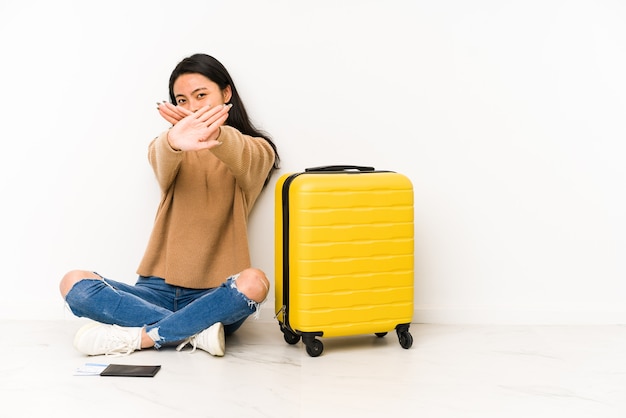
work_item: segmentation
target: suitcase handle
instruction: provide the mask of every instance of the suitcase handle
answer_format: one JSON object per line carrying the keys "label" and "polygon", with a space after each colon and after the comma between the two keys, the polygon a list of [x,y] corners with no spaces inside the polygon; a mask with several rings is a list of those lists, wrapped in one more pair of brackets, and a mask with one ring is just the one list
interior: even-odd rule
{"label": "suitcase handle", "polygon": [[325,165],[327,166],[322,166],[306,168],[304,172],[313,172],[342,171],[375,171],[374,167],[368,166],[346,165]]}

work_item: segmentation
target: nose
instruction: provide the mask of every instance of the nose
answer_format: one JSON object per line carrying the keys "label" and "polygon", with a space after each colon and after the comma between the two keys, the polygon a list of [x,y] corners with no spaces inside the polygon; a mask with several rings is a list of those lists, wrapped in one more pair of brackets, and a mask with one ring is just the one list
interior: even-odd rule
{"label": "nose", "polygon": [[193,99],[192,98],[189,102],[189,109],[190,111],[195,113],[196,112],[202,107],[202,105],[199,100]]}

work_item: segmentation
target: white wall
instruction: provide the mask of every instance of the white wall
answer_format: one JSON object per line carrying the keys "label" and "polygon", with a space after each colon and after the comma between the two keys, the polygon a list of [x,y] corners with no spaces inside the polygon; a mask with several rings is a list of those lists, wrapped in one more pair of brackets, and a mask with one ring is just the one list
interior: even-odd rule
{"label": "white wall", "polygon": [[[200,51],[214,55],[229,68],[255,122],[273,135],[283,157],[283,172],[332,163],[366,164],[403,173],[413,180],[415,191],[415,320],[419,322],[468,323],[626,323],[626,271],[625,114],[626,106],[626,5],[618,0],[467,1],[321,0],[314,2],[272,1],[85,1],[4,0],[0,5],[0,78],[3,82],[1,172],[4,187],[0,216],[1,273],[0,318],[70,318],[56,289],[63,272],[75,268],[92,269],[117,280],[133,282],[160,196],[146,157],[147,143],[168,125],[157,116],[155,101],[167,99],[167,81],[174,64],[187,55]],[[273,184],[260,200],[251,220],[253,264],[273,274]],[[271,320],[273,297],[264,313]]]}

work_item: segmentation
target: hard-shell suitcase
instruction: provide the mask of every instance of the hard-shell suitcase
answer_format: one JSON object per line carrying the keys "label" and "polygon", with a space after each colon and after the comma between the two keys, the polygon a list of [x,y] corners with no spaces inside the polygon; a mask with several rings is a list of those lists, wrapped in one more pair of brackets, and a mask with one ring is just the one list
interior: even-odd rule
{"label": "hard-shell suitcase", "polygon": [[410,348],[413,341],[409,328],[413,313],[414,266],[413,187],[407,176],[391,171],[377,171],[373,167],[353,166],[325,166],[307,169],[303,172],[284,174],[278,179],[275,190],[275,296],[276,316],[285,340],[288,344],[296,344],[302,339],[308,354],[314,358],[323,352],[323,344],[317,337],[332,337],[372,333],[381,338],[394,329],[403,348]]}

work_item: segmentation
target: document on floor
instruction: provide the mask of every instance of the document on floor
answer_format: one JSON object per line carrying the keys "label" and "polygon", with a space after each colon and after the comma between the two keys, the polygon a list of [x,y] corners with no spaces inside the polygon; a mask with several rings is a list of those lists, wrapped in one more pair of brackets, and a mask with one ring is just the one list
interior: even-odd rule
{"label": "document on floor", "polygon": [[109,364],[90,363],[86,363],[79,367],[75,370],[74,375],[79,376],[99,376],[101,372],[109,366]]}

